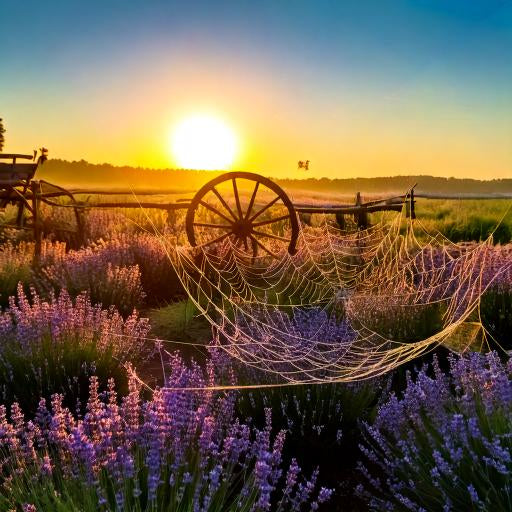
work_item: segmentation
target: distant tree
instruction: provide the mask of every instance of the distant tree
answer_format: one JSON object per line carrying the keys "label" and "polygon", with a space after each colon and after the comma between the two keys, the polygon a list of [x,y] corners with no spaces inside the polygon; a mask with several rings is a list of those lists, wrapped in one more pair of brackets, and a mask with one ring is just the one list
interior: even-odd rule
{"label": "distant tree", "polygon": [[3,125],[3,120],[4,119],[0,118],[0,152],[4,151],[3,150],[4,145],[5,141],[4,136],[5,131],[6,131]]}

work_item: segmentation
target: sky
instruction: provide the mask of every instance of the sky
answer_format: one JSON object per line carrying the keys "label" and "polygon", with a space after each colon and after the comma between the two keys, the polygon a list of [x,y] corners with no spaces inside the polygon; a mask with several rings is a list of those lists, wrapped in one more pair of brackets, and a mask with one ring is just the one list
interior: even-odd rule
{"label": "sky", "polygon": [[[176,125],[192,115],[207,114],[220,118],[235,132],[238,150],[232,168],[278,177],[362,177],[418,174],[489,179],[512,177],[512,0],[311,0],[208,1],[104,0],[99,1],[51,0],[0,0],[0,115],[7,130],[5,152],[26,152],[45,145],[53,158],[150,167],[171,167],[177,164],[171,152],[170,134]],[[297,160],[310,160],[310,171],[297,169]]]}

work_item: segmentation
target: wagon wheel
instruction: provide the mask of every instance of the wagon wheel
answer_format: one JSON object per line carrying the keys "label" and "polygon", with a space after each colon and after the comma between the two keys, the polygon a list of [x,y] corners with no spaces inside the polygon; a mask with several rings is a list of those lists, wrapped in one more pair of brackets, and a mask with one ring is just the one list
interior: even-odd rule
{"label": "wagon wheel", "polygon": [[221,175],[207,183],[196,193],[187,211],[186,224],[187,237],[191,245],[204,247],[218,245],[229,239],[241,254],[254,257],[258,254],[275,257],[286,248],[290,254],[295,254],[299,228],[296,213],[293,205],[284,191],[269,179],[254,173],[244,172],[229,172]]}

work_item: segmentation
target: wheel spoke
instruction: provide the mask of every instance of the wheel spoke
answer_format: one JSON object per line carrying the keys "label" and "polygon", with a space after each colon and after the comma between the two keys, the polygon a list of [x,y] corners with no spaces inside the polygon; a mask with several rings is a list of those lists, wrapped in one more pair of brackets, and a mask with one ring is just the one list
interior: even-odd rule
{"label": "wheel spoke", "polygon": [[235,221],[239,219],[235,216],[235,215],[230,207],[215,187],[214,188],[213,186],[212,191],[217,197],[221,203],[233,218]]}
{"label": "wheel spoke", "polygon": [[248,207],[245,217],[245,219],[248,219],[252,210],[255,200],[256,196],[259,186],[259,182],[257,181],[252,195]]}
{"label": "wheel spoke", "polygon": [[201,200],[200,203],[201,205],[215,213],[222,218],[231,224],[233,224],[233,221],[226,216],[217,209],[208,203],[204,201]]}
{"label": "wheel spoke", "polygon": [[207,227],[217,229],[233,230],[231,225],[222,224],[204,223],[198,222],[194,222],[193,225],[196,226],[203,227]]}
{"label": "wheel spoke", "polygon": [[270,224],[283,220],[288,219],[291,217],[288,215],[284,215],[279,217],[265,221],[258,222],[253,224],[253,227],[256,227]]}
{"label": "wheel spoke", "polygon": [[272,234],[254,230],[252,232],[257,235],[260,236],[274,239],[289,243],[292,240],[287,238]]}
{"label": "wheel spoke", "polygon": [[266,252],[270,255],[275,258],[279,257],[271,251],[262,243],[255,237],[251,234],[248,236],[260,247]]}
{"label": "wheel spoke", "polygon": [[206,243],[202,244],[201,243],[201,247],[205,247],[212,244],[220,242],[225,239],[229,236],[231,235],[231,233],[227,233],[225,234],[220,236]]}
{"label": "wheel spoke", "polygon": [[236,203],[237,208],[239,216],[238,218],[241,219],[243,218],[243,214],[240,202],[240,199],[236,182],[236,178],[232,178],[233,189],[235,197]]}
{"label": "wheel spoke", "polygon": [[274,205],[280,198],[280,196],[276,196],[273,200],[260,210],[252,217],[250,219],[251,222],[255,220],[258,217],[265,211]]}
{"label": "wheel spoke", "polygon": [[247,239],[247,237],[245,237],[237,236],[236,239],[235,245],[236,247],[241,249],[242,243],[243,245],[245,250],[248,251],[249,249]]}

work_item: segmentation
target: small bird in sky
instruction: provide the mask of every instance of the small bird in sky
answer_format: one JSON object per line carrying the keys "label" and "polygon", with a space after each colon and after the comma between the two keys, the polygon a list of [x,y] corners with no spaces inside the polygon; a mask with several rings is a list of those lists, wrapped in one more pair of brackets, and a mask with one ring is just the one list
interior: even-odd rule
{"label": "small bird in sky", "polygon": [[300,160],[299,162],[298,160],[298,169],[303,169],[307,171],[309,168],[310,160],[306,160],[304,161]]}

